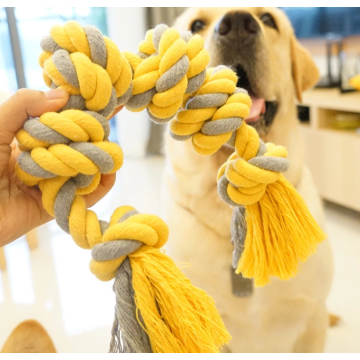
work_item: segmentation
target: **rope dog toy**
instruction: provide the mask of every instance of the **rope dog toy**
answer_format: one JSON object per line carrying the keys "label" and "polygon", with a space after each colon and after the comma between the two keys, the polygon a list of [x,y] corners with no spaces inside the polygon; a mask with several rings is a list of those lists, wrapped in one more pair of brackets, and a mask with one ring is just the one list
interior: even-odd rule
{"label": "rope dog toy", "polygon": [[98,220],[96,214],[86,209],[82,196],[95,190],[102,174],[118,171],[122,164],[122,152],[120,147],[107,141],[109,131],[106,119],[110,117],[116,106],[124,105],[133,112],[146,109],[151,119],[158,123],[170,122],[171,135],[178,140],[191,140],[196,152],[209,156],[226,144],[235,148],[235,152],[219,170],[218,185],[220,197],[235,208],[234,215],[238,238],[234,238],[234,266],[246,277],[254,277],[256,285],[265,285],[272,274],[284,280],[295,274],[300,260],[304,261],[315,249],[315,245],[325,237],[296,191],[280,173],[288,169],[287,153],[283,147],[263,143],[255,131],[242,120],[249,114],[251,101],[245,90],[236,88],[237,76],[231,69],[221,66],[214,69],[206,69],[209,59],[202,38],[189,32],[182,34],[162,24],[147,33],[145,39],[139,46],[139,54],[121,53],[113,42],[91,26],[82,27],[72,20],[63,26],[54,26],[41,43],[43,50],[39,61],[44,70],[44,80],[49,87],[64,87],[70,94],[69,102],[60,113],[47,113],[36,119],[28,120],[16,136],[23,153],[18,159],[17,174],[28,186],[40,185],[44,207],[56,220],[61,228],[69,233],[80,247],[92,249],[91,271],[102,280],[109,280],[115,277],[114,289],[117,296],[117,305],[110,351],[143,352],[213,352],[230,339],[211,299],[202,291],[192,286],[171,261],[158,250],[167,241],[168,231],[166,225],[156,216],[137,214],[133,208],[121,207],[115,211],[109,224]]}

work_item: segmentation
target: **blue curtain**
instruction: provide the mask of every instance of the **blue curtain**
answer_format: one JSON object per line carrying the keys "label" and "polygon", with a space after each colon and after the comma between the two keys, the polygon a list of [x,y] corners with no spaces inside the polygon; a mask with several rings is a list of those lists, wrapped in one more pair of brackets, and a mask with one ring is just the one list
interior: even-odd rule
{"label": "blue curtain", "polygon": [[343,36],[348,36],[360,34],[360,7],[351,8],[347,7],[283,7],[283,9],[290,19],[293,25],[297,37],[300,38],[323,37],[328,33],[332,33]]}

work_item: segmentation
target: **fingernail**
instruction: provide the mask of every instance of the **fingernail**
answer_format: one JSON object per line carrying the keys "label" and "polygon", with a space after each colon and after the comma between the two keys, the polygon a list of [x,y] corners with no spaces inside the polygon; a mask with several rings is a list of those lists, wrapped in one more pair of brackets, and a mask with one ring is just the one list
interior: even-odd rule
{"label": "fingernail", "polygon": [[55,89],[45,92],[45,97],[48,99],[54,100],[55,99],[60,99],[64,98],[68,96],[66,90],[62,89],[58,88],[60,89]]}

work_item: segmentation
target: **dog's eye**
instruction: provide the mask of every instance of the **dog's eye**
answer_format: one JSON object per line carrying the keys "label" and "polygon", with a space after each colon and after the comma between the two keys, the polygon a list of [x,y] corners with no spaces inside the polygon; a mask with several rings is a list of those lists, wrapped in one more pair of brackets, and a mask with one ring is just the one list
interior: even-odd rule
{"label": "dog's eye", "polygon": [[274,19],[269,13],[264,13],[260,18],[260,19],[265,25],[275,29],[277,30],[278,29]]}
{"label": "dog's eye", "polygon": [[197,33],[204,29],[205,28],[205,24],[204,21],[200,20],[196,20],[191,24],[191,28],[190,28],[192,33]]}

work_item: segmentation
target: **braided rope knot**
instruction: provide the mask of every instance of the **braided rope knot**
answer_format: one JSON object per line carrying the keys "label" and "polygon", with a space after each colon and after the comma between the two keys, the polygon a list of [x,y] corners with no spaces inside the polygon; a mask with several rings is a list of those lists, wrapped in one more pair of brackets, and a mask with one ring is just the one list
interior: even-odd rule
{"label": "braided rope knot", "polygon": [[63,26],[58,25],[51,28],[50,35],[42,38],[41,45],[43,51],[39,58],[39,63],[44,70],[43,75],[46,84],[50,87],[60,87],[66,89],[71,96],[66,108],[85,109],[102,113],[107,118],[114,110],[115,106],[123,104],[130,98],[132,89],[132,73],[130,65],[112,40],[102,35],[98,29],[92,26],[81,27],[76,21],[69,21]]}
{"label": "braided rope knot", "polygon": [[280,176],[280,172],[286,171],[288,168],[287,152],[285,148],[281,146],[276,146],[269,142],[266,146],[267,150],[264,155],[255,157],[247,161],[239,156],[237,153],[232,154],[224,165],[220,169],[218,175],[218,179],[225,183],[222,185],[226,187],[228,198],[224,198],[229,204],[228,197],[231,201],[230,205],[242,206],[251,205],[259,201],[265,193],[267,185],[276,182]]}
{"label": "braided rope knot", "polygon": [[181,106],[188,82],[186,75],[189,65],[189,60],[186,55],[187,46],[185,41],[181,37],[178,31],[174,29],[170,29],[165,25],[159,25],[152,31],[147,32],[145,41],[141,43],[139,47],[140,55],[145,58],[137,67],[134,72],[133,79],[133,96],[126,105],[131,110],[141,110],[147,107],[150,115],[159,122],[167,121],[166,119],[173,117]]}
{"label": "braided rope knot", "polygon": [[88,142],[86,141],[97,142],[107,140],[110,132],[110,128],[108,122],[105,117],[95,112],[75,110],[66,110],[59,113],[51,112],[46,113],[38,118],[30,119],[24,123],[24,127],[17,132],[16,137],[21,150],[30,150],[39,147],[47,148],[56,144],[70,144],[70,142]]}
{"label": "braided rope knot", "polygon": [[133,56],[128,59],[133,68],[133,95],[126,105],[129,109],[138,111],[147,108],[150,118],[157,123],[163,123],[172,119],[178,111],[184,100],[184,95],[195,91],[200,87],[205,78],[205,69],[209,61],[209,56],[207,52],[204,48],[204,40],[198,35],[192,35],[189,31],[181,34],[176,30],[168,27],[163,24],[146,33],[145,40],[140,43],[138,57],[144,60],[142,62],[136,61]]}
{"label": "braided rope knot", "polygon": [[151,251],[151,249],[159,249],[165,244],[168,238],[169,231],[167,226],[162,219],[154,215],[140,214],[131,206],[122,206],[117,209],[112,216],[109,226],[103,234],[101,242],[92,248],[92,258],[90,266],[91,271],[101,280],[105,281],[110,280],[115,277],[116,271],[127,256],[136,256],[141,252]]}
{"label": "braided rope knot", "polygon": [[98,142],[73,142],[69,144],[60,144],[52,145],[48,148],[42,147],[35,148],[30,151],[22,152],[18,159],[16,170],[17,175],[27,186],[32,186],[44,179],[49,179],[59,177],[75,177],[80,174],[93,176],[97,174],[108,174],[113,173],[121,168],[123,161],[123,154],[121,149],[118,144],[105,141]]}
{"label": "braided rope knot", "polygon": [[280,172],[288,171],[289,163],[287,156],[287,150],[281,146],[276,146],[271,143],[265,144],[259,137],[255,129],[244,122],[234,134],[232,141],[236,150],[220,168],[217,175],[218,183],[218,192],[221,198],[227,203],[232,206],[244,206],[253,204],[257,202],[262,198],[266,191],[267,185],[276,182],[280,176]]}
{"label": "braided rope knot", "polygon": [[208,69],[206,78],[204,83],[194,96],[188,101],[184,110],[179,111],[176,118],[171,121],[170,128],[170,133],[173,138],[177,140],[185,140],[192,138],[193,148],[199,153],[205,155],[209,155],[214,153],[232,138],[232,134],[241,126],[243,119],[247,117],[250,111],[251,104],[251,100],[246,91],[242,89],[236,88],[237,78],[236,74],[229,68],[225,66],[219,66],[215,68]]}

